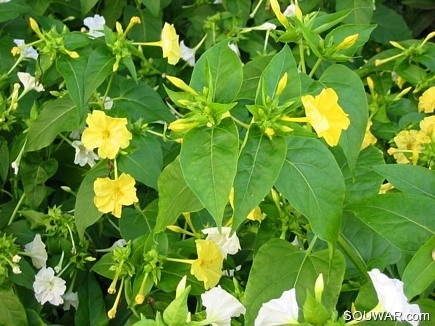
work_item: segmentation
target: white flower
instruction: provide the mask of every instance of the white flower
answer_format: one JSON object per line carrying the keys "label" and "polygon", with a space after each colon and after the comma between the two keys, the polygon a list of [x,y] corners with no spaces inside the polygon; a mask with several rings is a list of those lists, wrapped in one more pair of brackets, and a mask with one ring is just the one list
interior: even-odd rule
{"label": "white flower", "polygon": [[208,291],[201,295],[202,303],[206,308],[206,321],[214,326],[229,326],[231,322],[231,317],[237,317],[241,314],[245,314],[246,310],[244,306],[234,297],[219,286],[217,286]]}
{"label": "white flower", "polygon": [[17,74],[19,79],[23,85],[24,87],[23,93],[26,93],[31,90],[34,90],[38,92],[44,91],[44,86],[43,88],[42,84],[36,82],[35,77],[31,76],[29,73],[19,72]]}
{"label": "white flower", "polygon": [[240,271],[242,266],[241,265],[237,265],[235,269],[225,270],[222,271],[222,275],[228,277],[234,277],[234,275],[236,271]]}
{"label": "white flower", "polygon": [[263,304],[255,321],[255,326],[270,326],[286,324],[298,324],[298,305],[296,299],[296,293],[295,287],[287,291],[284,291],[280,298],[271,300]]}
{"label": "white flower", "polygon": [[296,16],[296,6],[293,4],[292,4],[288,6],[283,13],[284,15],[284,16],[288,17],[292,17]]}
{"label": "white flower", "polygon": [[62,294],[63,301],[64,299],[63,310],[68,311],[72,305],[77,311],[77,308],[79,303],[78,296],[77,292],[69,292],[63,295]]}
{"label": "white flower", "polygon": [[229,43],[229,46],[231,50],[233,50],[240,58],[240,52],[238,47],[237,44],[231,43]]}
{"label": "white flower", "polygon": [[118,247],[125,247],[127,243],[126,240],[122,239],[118,239],[120,240],[115,241],[111,247],[109,248],[110,250],[111,251]]}
{"label": "white flower", "polygon": [[12,270],[14,274],[21,274],[22,272],[19,266],[17,265],[13,267],[13,270]]}
{"label": "white flower", "polygon": [[[106,96],[104,104],[104,109],[106,110],[110,110],[113,106],[113,100],[108,96]],[[104,99],[103,95],[101,98],[100,96],[100,99]]]}
{"label": "white flower", "polygon": [[71,132],[69,136],[72,139],[76,140],[80,140],[82,134],[85,129],[85,127],[82,127],[82,128]]}
{"label": "white flower", "polygon": [[181,57],[183,60],[187,62],[189,66],[193,67],[195,64],[195,54],[196,50],[192,48],[187,47],[184,43],[184,41],[181,41],[180,43]]}
{"label": "white flower", "polygon": [[219,233],[217,226],[212,228],[203,229],[202,232],[207,235],[206,239],[213,242],[218,245],[224,258],[226,259],[228,254],[232,255],[237,253],[241,249],[239,240],[235,232],[230,238],[231,228],[229,227],[222,227],[221,229],[222,233]]}
{"label": "white flower", "polygon": [[44,267],[36,274],[34,284],[33,282],[33,287],[37,301],[43,304],[48,301],[52,304],[57,306],[63,303],[64,301],[62,297],[66,289],[65,281],[62,279],[54,275],[54,271],[52,267],[46,268]]}
{"label": "white flower", "polygon": [[29,243],[25,245],[25,249],[24,249],[28,256],[30,256],[32,260],[33,265],[37,268],[45,268],[46,266],[46,262],[48,257],[47,253],[45,249],[45,244],[42,242],[40,234],[37,234],[32,242]]}
{"label": "white flower", "polygon": [[92,38],[97,38],[105,35],[102,31],[104,31],[104,26],[106,22],[104,17],[97,14],[93,16],[95,17],[88,17],[84,19],[84,25],[89,28],[88,36]]}
{"label": "white flower", "polygon": [[251,30],[274,30],[278,27],[275,24],[267,22],[266,22],[261,25],[254,27],[251,28]]}
{"label": "white flower", "polygon": [[21,259],[21,256],[17,255],[14,255],[12,259],[12,260],[14,263],[18,263]]}
{"label": "white flower", "polygon": [[222,2],[222,0],[216,0],[212,3],[215,4],[221,4]]}
{"label": "white flower", "polygon": [[76,140],[72,142],[72,146],[76,149],[74,163],[79,165],[83,167],[87,164],[89,164],[92,168],[95,164],[95,160],[99,160],[99,156],[91,150],[87,149],[80,140]]}
{"label": "white flower", "polygon": [[11,166],[14,170],[14,174],[17,175],[19,171],[19,163],[15,161],[11,163]]}
{"label": "white flower", "polygon": [[[34,59],[35,61],[38,57],[38,52],[31,46],[29,46],[27,47],[21,51],[20,55],[25,58]],[[22,39],[14,39],[14,43],[19,47],[24,45],[25,43],[26,42]]]}
{"label": "white flower", "polygon": [[0,0],[0,3],[6,3],[12,1],[10,0]]}
{"label": "white flower", "polygon": [[[410,313],[420,313],[420,307],[416,304],[409,304],[407,298],[404,293],[403,286],[403,282],[397,279],[391,279],[377,269],[374,269],[368,272],[378,297],[378,305],[371,311],[380,312],[388,312],[393,314],[401,312],[403,317]],[[418,321],[408,321],[413,325],[418,325]]]}

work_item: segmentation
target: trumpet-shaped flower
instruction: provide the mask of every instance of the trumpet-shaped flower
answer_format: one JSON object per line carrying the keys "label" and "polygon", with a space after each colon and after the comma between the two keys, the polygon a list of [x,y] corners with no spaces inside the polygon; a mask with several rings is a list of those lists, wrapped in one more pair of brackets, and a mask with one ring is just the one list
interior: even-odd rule
{"label": "trumpet-shaped flower", "polygon": [[233,296],[224,290],[219,286],[217,286],[208,291],[201,295],[202,303],[206,308],[206,319],[207,323],[216,326],[227,326],[231,324],[231,317],[237,317],[246,312],[245,307]]}
{"label": "trumpet-shaped flower", "polygon": [[258,315],[255,320],[255,326],[271,326],[291,324],[298,324],[298,305],[296,299],[296,292],[295,287],[287,291],[284,291],[280,298],[271,300],[263,304],[259,311]]}
{"label": "trumpet-shaped flower", "polygon": [[41,238],[40,234],[36,234],[33,241],[29,243],[26,244],[24,250],[27,256],[30,256],[33,264],[38,269],[47,267],[46,266],[46,262],[48,258],[45,245]]}
{"label": "trumpet-shaped flower", "polygon": [[[408,316],[421,313],[418,304],[409,304],[404,292],[403,287],[404,286],[403,282],[397,279],[391,279],[377,269],[374,269],[368,272],[378,297],[378,305],[371,312],[388,312],[393,314],[398,313],[402,313],[401,316]],[[412,325],[417,326],[419,321],[408,320]],[[401,319],[399,314],[399,321]]]}
{"label": "trumpet-shaped flower", "polygon": [[103,111],[95,110],[90,115],[89,113],[86,121],[89,127],[83,132],[82,141],[85,147],[90,150],[98,147],[98,155],[102,158],[114,159],[118,153],[119,149],[128,147],[129,142],[132,138],[132,134],[126,129],[127,122],[127,118],[114,118],[107,116]]}
{"label": "trumpet-shaped flower", "polygon": [[89,31],[88,34],[90,38],[97,38],[105,35],[102,31],[104,31],[104,26],[106,22],[104,17],[97,14],[93,16],[95,17],[89,17],[85,18],[83,22],[86,27],[88,27]]}
{"label": "trumpet-shaped flower", "polygon": [[416,130],[402,130],[394,137],[394,141],[397,147],[397,151],[395,148],[391,148],[388,150],[388,154],[393,155],[396,160],[398,164],[406,164],[411,162],[406,155],[402,152],[405,151],[412,152],[413,163],[418,160],[418,153],[422,148],[420,142],[420,133]]}
{"label": "trumpet-shaped flower", "polygon": [[81,141],[77,140],[76,140],[72,142],[72,145],[75,149],[75,156],[74,163],[79,165],[83,167],[87,164],[92,168],[95,164],[95,160],[99,160],[99,156],[92,151],[94,150],[90,150],[85,147]]}
{"label": "trumpet-shaped flower", "polygon": [[[31,46],[29,46],[20,51],[20,54],[23,58],[32,59],[36,60],[38,57],[38,52]],[[25,45],[25,41],[22,39],[14,39],[14,42],[18,47],[23,46]]]}
{"label": "trumpet-shaped flower", "polygon": [[99,211],[105,213],[112,212],[113,215],[119,218],[121,217],[122,205],[127,206],[139,201],[136,195],[135,181],[134,178],[127,174],[123,173],[118,179],[114,180],[107,178],[97,178],[94,184],[94,193],[95,191],[94,203]]}
{"label": "trumpet-shaped flower", "polygon": [[370,128],[372,124],[372,121],[369,121],[367,125],[366,130],[363,141],[361,146],[361,150],[365,149],[366,148],[370,145],[373,144],[373,145],[377,142],[377,138],[371,133]]}
{"label": "trumpet-shaped flower", "polygon": [[237,253],[241,249],[239,240],[236,233],[230,236],[231,231],[231,227],[221,227],[221,234],[216,226],[212,228],[203,229],[202,232],[207,235],[206,239],[213,242],[218,245],[224,258],[226,259],[228,254],[232,255]]}
{"label": "trumpet-shaped flower", "polygon": [[433,113],[435,109],[435,86],[433,86],[425,91],[419,98],[418,108],[419,112],[429,113]]}
{"label": "trumpet-shaped flower", "polygon": [[42,84],[36,82],[35,77],[31,76],[29,73],[19,72],[18,71],[17,75],[21,83],[23,84],[24,88],[23,93],[26,93],[32,90],[34,90],[38,92],[44,91],[44,86],[43,88]]}
{"label": "trumpet-shaped flower", "polygon": [[168,64],[175,65],[179,61],[181,54],[179,43],[179,37],[177,34],[173,24],[165,23],[161,35],[161,45],[163,53],[163,57],[168,59]]}
{"label": "trumpet-shaped flower", "polygon": [[36,274],[34,284],[33,282],[33,287],[37,301],[43,304],[48,301],[52,304],[57,306],[63,303],[64,301],[62,297],[66,289],[65,282],[64,280],[54,275],[54,271],[52,267],[46,268],[44,267]]}
{"label": "trumpet-shaped flower", "polygon": [[195,55],[196,51],[194,48],[190,48],[185,45],[184,42],[185,41],[181,41],[179,45],[180,47],[181,58],[188,63],[188,65],[192,67],[194,66],[196,61],[195,59]]}
{"label": "trumpet-shaped flower", "polygon": [[433,138],[435,135],[435,116],[430,116],[425,118],[421,121],[420,122],[419,127],[420,125],[420,131],[419,131],[417,136],[418,140],[422,143],[431,143]]}
{"label": "trumpet-shaped flower", "polygon": [[342,130],[346,130],[350,124],[350,121],[347,114],[343,110],[338,103],[338,97],[335,91],[331,88],[325,88],[318,96],[314,97],[310,95],[302,96],[301,100],[305,109],[306,114],[308,121],[312,125],[319,137],[323,137],[330,146],[335,146],[338,144]]}
{"label": "trumpet-shaped flower", "polygon": [[69,292],[65,294],[62,297],[64,301],[63,306],[63,310],[67,311],[70,310],[71,305],[72,306],[77,310],[78,305],[79,303],[78,296],[77,292]]}
{"label": "trumpet-shaped flower", "polygon": [[233,43],[229,43],[229,47],[232,51],[236,53],[239,58],[240,56],[240,51],[237,45],[238,44]]}
{"label": "trumpet-shaped flower", "polygon": [[218,245],[211,241],[207,240],[195,240],[196,243],[198,258],[192,262],[191,269],[191,274],[195,276],[199,281],[204,281],[204,286],[206,290],[217,285],[222,275],[223,258],[222,254]]}

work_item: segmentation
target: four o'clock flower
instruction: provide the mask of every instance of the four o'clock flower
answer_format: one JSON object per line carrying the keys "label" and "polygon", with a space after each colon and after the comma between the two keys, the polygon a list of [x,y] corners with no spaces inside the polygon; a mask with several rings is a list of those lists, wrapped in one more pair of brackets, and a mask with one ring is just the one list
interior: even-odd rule
{"label": "four o'clock flower", "polygon": [[93,16],[95,17],[89,17],[85,18],[83,22],[86,27],[88,27],[89,31],[88,33],[89,37],[93,38],[97,38],[103,36],[104,36],[104,26],[106,22],[104,17],[101,16],[97,14]]}
{"label": "four o'clock flower", "polygon": [[67,292],[69,293],[65,293],[62,297],[64,301],[63,306],[63,310],[68,311],[72,305],[77,311],[77,308],[79,303],[78,296],[77,292]]}
{"label": "four o'clock flower", "polygon": [[43,267],[36,275],[33,287],[37,301],[44,305],[45,302],[49,302],[52,304],[57,306],[63,303],[64,301],[62,297],[66,290],[65,281],[59,277],[56,277],[53,268],[49,267]]}
{"label": "four o'clock flower", "polygon": [[[37,60],[36,59],[38,58],[38,52],[31,46],[29,46],[25,47],[25,41],[22,39],[14,39],[14,42],[17,46],[17,48],[13,48],[18,51],[18,52],[22,58],[31,59]],[[24,47],[23,49],[21,51],[20,47]]]}
{"label": "four o'clock flower", "polygon": [[24,88],[23,92],[20,97],[21,97],[26,93],[32,90],[34,90],[38,92],[44,91],[44,87],[39,83],[36,82],[35,77],[31,76],[29,73],[19,72],[17,74],[20,81],[23,84]]}
{"label": "four o'clock flower", "polygon": [[40,234],[36,234],[36,235],[33,241],[25,245],[25,252],[24,254],[30,257],[34,266],[39,269],[41,268],[45,268],[46,267],[46,263],[48,256],[46,251],[44,242],[41,239],[41,238]]}
{"label": "four o'clock flower", "polygon": [[213,242],[218,245],[224,258],[226,259],[228,254],[232,255],[237,253],[241,249],[239,240],[236,233],[230,236],[231,231],[231,227],[222,227],[220,233],[217,227],[213,227],[211,228],[203,229],[202,232],[207,235],[206,239]]}
{"label": "four o'clock flower", "polygon": [[246,312],[245,307],[233,296],[224,290],[219,286],[217,286],[208,291],[201,295],[202,303],[206,308],[206,319],[199,324],[202,325],[208,325],[210,324],[218,326],[226,326],[231,324],[231,317],[237,317]]}
{"label": "four o'clock flower", "polygon": [[255,326],[273,326],[277,325],[298,324],[298,312],[299,308],[296,299],[296,292],[295,287],[287,291],[284,291],[280,298],[271,300],[263,304],[259,311],[258,315],[255,320]]}
{"label": "four o'clock flower", "polygon": [[206,39],[207,35],[205,35],[202,39],[194,48],[190,48],[185,45],[183,40],[180,42],[181,58],[188,63],[188,65],[193,67],[195,64],[195,54],[198,49],[199,49]]}
{"label": "four o'clock flower", "polygon": [[92,168],[95,164],[95,160],[99,160],[99,156],[91,150],[87,149],[80,140],[76,140],[72,142],[72,145],[75,149],[75,156],[74,163],[79,165],[83,167],[87,164]]}

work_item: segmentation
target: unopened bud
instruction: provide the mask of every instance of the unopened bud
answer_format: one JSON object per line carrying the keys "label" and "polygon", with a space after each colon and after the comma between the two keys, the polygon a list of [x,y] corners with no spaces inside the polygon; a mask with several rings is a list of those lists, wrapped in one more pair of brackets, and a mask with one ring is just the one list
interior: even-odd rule
{"label": "unopened bud", "polygon": [[131,23],[136,24],[140,24],[141,22],[140,18],[136,16],[133,16],[130,21]]}
{"label": "unopened bud", "polygon": [[181,295],[184,291],[186,287],[186,281],[187,279],[186,274],[180,281],[177,286],[176,291],[176,298],[180,297]]}
{"label": "unopened bud", "polygon": [[275,133],[274,129],[273,129],[269,127],[267,127],[264,132],[269,138],[272,138],[275,134]]}
{"label": "unopened bud", "polygon": [[278,96],[280,96],[284,90],[287,84],[288,76],[287,71],[281,78],[279,81],[275,95]]}
{"label": "unopened bud", "polygon": [[172,76],[166,75],[166,77],[173,85],[182,90],[189,93],[194,95],[198,95],[198,94],[194,89],[187,85],[184,81],[179,78]]}
{"label": "unopened bud", "polygon": [[43,36],[36,21],[32,18],[30,16],[29,20],[31,29],[41,38],[43,38]]}
{"label": "unopened bud", "polygon": [[17,255],[14,255],[12,259],[12,260],[14,263],[18,263],[21,259],[21,256]]}
{"label": "unopened bud", "polygon": [[354,45],[358,38],[359,38],[359,34],[354,34],[345,38],[342,42],[338,44],[335,48],[336,51],[347,49]]}
{"label": "unopened bud", "polygon": [[14,266],[12,270],[14,274],[21,274],[22,272],[19,266],[17,265],[15,266]]}
{"label": "unopened bud", "polygon": [[322,295],[324,290],[324,284],[323,275],[321,272],[316,280],[314,289],[315,295],[315,297],[318,302],[321,302]]}
{"label": "unopened bud", "polygon": [[137,304],[142,304],[144,302],[145,296],[141,294],[137,294],[135,298],[136,305]]}
{"label": "unopened bud", "polygon": [[198,126],[200,122],[196,121],[187,121],[184,119],[179,119],[169,124],[168,129],[169,129],[175,132],[181,132],[190,130]]}
{"label": "unopened bud", "polygon": [[406,50],[405,49],[402,45],[397,42],[393,41],[388,42],[394,47],[398,48],[402,50]]}

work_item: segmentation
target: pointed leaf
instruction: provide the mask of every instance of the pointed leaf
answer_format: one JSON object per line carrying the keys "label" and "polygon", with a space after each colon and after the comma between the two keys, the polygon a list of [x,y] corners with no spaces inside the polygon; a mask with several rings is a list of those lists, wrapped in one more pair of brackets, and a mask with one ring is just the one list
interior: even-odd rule
{"label": "pointed leaf", "polygon": [[253,325],[255,319],[262,304],[272,299],[279,298],[283,292],[295,287],[299,308],[305,300],[307,291],[313,295],[315,282],[319,274],[323,272],[323,276],[325,285],[322,302],[328,310],[335,308],[340,292],[345,269],[345,261],[343,255],[337,250],[330,261],[328,250],[321,251],[309,254],[308,252],[300,250],[288,242],[280,239],[273,239],[262,246],[256,255],[254,261],[250,274],[245,294],[245,302],[249,302],[245,316],[246,325]]}
{"label": "pointed leaf", "polygon": [[411,254],[416,252],[421,246],[425,242],[435,234],[435,219],[428,218],[428,212],[435,212],[435,200],[422,195],[388,194],[377,195],[346,206],[345,210],[350,211],[362,222],[368,227],[385,238],[389,242],[398,248]]}
{"label": "pointed leaf", "polygon": [[[326,69],[319,81],[326,87],[330,87],[334,89],[338,96],[338,103],[349,116],[350,124],[347,130],[342,131],[341,137],[339,143],[343,149],[345,155],[346,155],[351,173],[354,173],[356,162],[365,133],[368,119],[368,107],[365,90],[361,80],[355,72],[343,65],[332,65]],[[340,75],[340,79],[336,78]]]}
{"label": "pointed leaf", "polygon": [[246,143],[241,152],[237,167],[237,174],[234,183],[234,209],[233,222],[232,226],[234,231],[244,221],[249,213],[260,203],[270,190],[278,177],[284,162],[286,151],[286,143],[284,138],[277,136],[270,139],[264,134],[256,124],[253,124],[250,129]]}
{"label": "pointed leaf", "polygon": [[342,174],[333,156],[323,144],[317,139],[297,137],[289,137],[288,142],[287,156],[281,172],[275,184],[276,188],[285,196],[294,207],[298,211],[305,215],[310,222],[313,232],[322,239],[331,243],[335,243],[341,228],[341,219],[345,188]]}
{"label": "pointed leaf", "polygon": [[215,220],[218,227],[220,227],[222,222],[225,206],[227,205],[230,192],[237,169],[238,148],[239,142],[237,127],[231,118],[224,118],[220,125],[210,128],[206,127],[194,129],[187,133],[183,140],[180,157],[180,164],[186,182]]}
{"label": "pointed leaf", "polygon": [[93,274],[92,273],[88,273],[82,284],[78,288],[78,295],[79,303],[75,317],[75,325],[93,325],[98,326],[107,325],[108,321],[106,315],[106,310],[103,298],[100,287]]}
{"label": "pointed leaf", "polygon": [[183,175],[178,157],[164,169],[160,176],[158,181],[159,199],[159,211],[156,222],[155,233],[160,232],[165,230],[166,226],[174,224],[181,213],[186,212],[192,212],[197,211],[203,208],[203,206],[193,191],[189,187],[186,182]]}
{"label": "pointed leaf", "polygon": [[28,322],[26,316],[25,310],[18,297],[14,293],[11,289],[7,289],[4,287],[0,287],[0,319],[2,324],[10,326],[27,326]]}
{"label": "pointed leaf", "polygon": [[373,0],[336,0],[336,10],[338,11],[348,9],[353,9],[349,15],[343,20],[344,23],[351,24],[370,24],[373,13],[374,8],[374,4]]}

